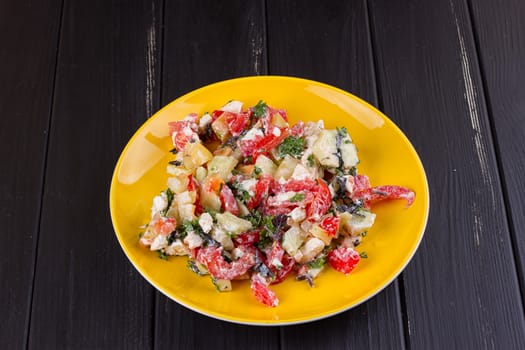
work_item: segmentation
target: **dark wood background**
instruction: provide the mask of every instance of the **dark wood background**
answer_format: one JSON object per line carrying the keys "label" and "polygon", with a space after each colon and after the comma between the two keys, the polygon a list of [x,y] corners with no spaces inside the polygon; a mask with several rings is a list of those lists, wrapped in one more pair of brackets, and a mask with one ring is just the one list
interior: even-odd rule
{"label": "dark wood background", "polygon": [[[152,0],[146,1],[0,0],[0,216],[0,349],[151,349],[525,349],[524,289],[525,251],[525,180],[525,2],[518,0],[431,0],[277,1]],[[307,324],[282,327],[243,326],[215,320],[187,310],[158,293],[133,268],[118,245],[110,221],[108,200],[110,179],[117,158],[130,136],[152,113],[175,98],[202,85],[234,77],[265,74],[297,76],[317,80],[345,89],[376,105],[401,127],[419,152],[427,172],[431,195],[431,209],[425,237],[413,260],[399,278],[369,302],[331,318]]]}

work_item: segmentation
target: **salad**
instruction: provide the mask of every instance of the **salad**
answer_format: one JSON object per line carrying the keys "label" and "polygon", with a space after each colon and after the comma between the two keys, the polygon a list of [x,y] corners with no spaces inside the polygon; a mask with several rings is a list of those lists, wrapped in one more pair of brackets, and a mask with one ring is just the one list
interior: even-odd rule
{"label": "salad", "polygon": [[357,172],[358,159],[357,150],[346,128],[324,129],[323,121],[289,124],[285,110],[270,107],[262,101],[249,108],[244,108],[243,102],[233,100],[214,112],[201,115],[190,114],[182,120],[169,123],[169,130],[173,144],[172,158],[167,167],[167,188],[152,199],[151,218],[140,238],[140,242],[165,260],[170,256],[188,256],[188,269],[199,275],[209,277],[219,292],[231,291],[233,281],[250,279],[251,289],[257,301],[274,308],[280,302],[269,286],[278,283],[292,275],[313,287],[315,278],[328,266],[344,274],[349,274],[366,254],[355,249],[374,223],[376,215],[369,210],[375,202],[387,199],[404,199],[409,207],[416,197],[412,190],[394,185],[372,187],[367,177]]}

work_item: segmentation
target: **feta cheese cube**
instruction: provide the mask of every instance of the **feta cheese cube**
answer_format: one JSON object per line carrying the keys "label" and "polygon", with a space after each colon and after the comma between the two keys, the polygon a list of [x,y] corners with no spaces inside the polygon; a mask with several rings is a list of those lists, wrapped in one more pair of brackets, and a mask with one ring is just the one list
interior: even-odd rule
{"label": "feta cheese cube", "polygon": [[199,225],[205,233],[209,233],[211,231],[213,224],[213,220],[212,216],[208,213],[203,213],[199,218],[198,223],[200,224]]}

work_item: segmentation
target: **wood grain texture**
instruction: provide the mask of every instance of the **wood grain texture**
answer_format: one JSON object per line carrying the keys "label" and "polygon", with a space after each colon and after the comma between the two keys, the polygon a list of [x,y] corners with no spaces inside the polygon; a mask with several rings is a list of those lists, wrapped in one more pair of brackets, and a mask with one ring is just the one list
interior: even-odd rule
{"label": "wood grain texture", "polygon": [[2,143],[0,150],[0,161],[2,169],[0,173],[0,222],[2,242],[0,249],[0,349],[14,349],[23,348],[26,342],[32,291],[34,259],[38,237],[38,227],[40,208],[40,199],[43,183],[43,172],[47,147],[48,123],[49,123],[61,6],[61,1],[49,1],[45,3],[32,3],[28,1],[8,0],[0,3],[0,106],[0,139]]}
{"label": "wood grain texture", "polygon": [[[299,76],[331,84],[351,92],[377,106],[377,99],[366,3],[359,1],[322,2],[318,1],[268,1],[268,24],[269,68],[270,74]],[[361,348],[386,349],[397,349],[404,348],[403,328],[397,282],[394,282],[391,286],[365,304],[340,315],[310,324],[283,328],[282,335],[283,349],[296,349],[304,347],[315,349],[334,348],[340,349]]]}
{"label": "wood grain texture", "polygon": [[[264,7],[262,1],[253,2],[237,1],[220,2],[209,0],[167,2],[165,17],[165,37],[164,46],[162,103],[166,104],[175,98],[198,87],[222,80],[240,76],[266,74],[266,54],[264,26]],[[162,349],[172,348],[189,349],[277,349],[279,345],[279,327],[257,327],[238,325],[212,319],[188,310],[157,292],[155,348]]]}
{"label": "wood grain texture", "polygon": [[473,24],[477,34],[478,51],[486,90],[486,97],[489,104],[489,110],[494,128],[498,154],[502,168],[501,172],[506,193],[507,208],[512,226],[512,232],[517,255],[517,261],[520,273],[522,300],[525,300],[525,241],[523,237],[523,227],[525,227],[525,183],[522,175],[525,168],[525,144],[524,140],[525,130],[525,66],[524,62],[525,52],[525,2],[517,0],[505,2],[505,6],[489,1],[471,1],[471,12],[473,19]]}
{"label": "wood grain texture", "polygon": [[37,262],[29,347],[40,349],[80,349],[149,348],[153,341],[153,290],[138,274],[124,256],[118,244],[111,225],[108,207],[109,184],[116,161],[127,140],[153,109],[158,107],[158,81],[160,17],[161,2],[121,1],[66,2],[63,18],[49,150]]}
{"label": "wood grain texture", "polygon": [[525,327],[509,232],[507,226],[487,112],[472,33],[466,4],[461,1],[410,2],[403,4],[391,1],[373,0],[370,7],[378,65],[377,69],[385,111],[400,125],[419,151],[429,178],[431,197],[431,210],[426,235],[416,256],[405,272],[405,290],[411,349],[525,349]]}

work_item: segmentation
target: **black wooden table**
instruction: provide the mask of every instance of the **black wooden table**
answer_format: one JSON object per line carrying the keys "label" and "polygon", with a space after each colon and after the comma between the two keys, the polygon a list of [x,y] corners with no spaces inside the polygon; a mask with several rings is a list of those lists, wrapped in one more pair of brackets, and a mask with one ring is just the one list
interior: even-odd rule
{"label": "black wooden table", "polygon": [[[525,253],[525,180],[525,4],[522,0],[320,1],[184,1],[156,0],[146,1],[0,0],[0,235],[0,349],[113,349],[118,348],[167,349],[525,349],[524,287]],[[431,194],[431,209],[426,233],[418,252],[400,277],[376,297],[356,308],[327,319],[301,325],[281,327],[242,326],[212,319],[188,310],[160,294],[136,272],[119,247],[110,222],[108,196],[111,175],[118,156],[131,135],[155,110],[186,92],[209,83],[235,77],[266,74],[289,75],[318,80],[345,89],[376,105],[400,126],[416,147],[426,168]]]}

